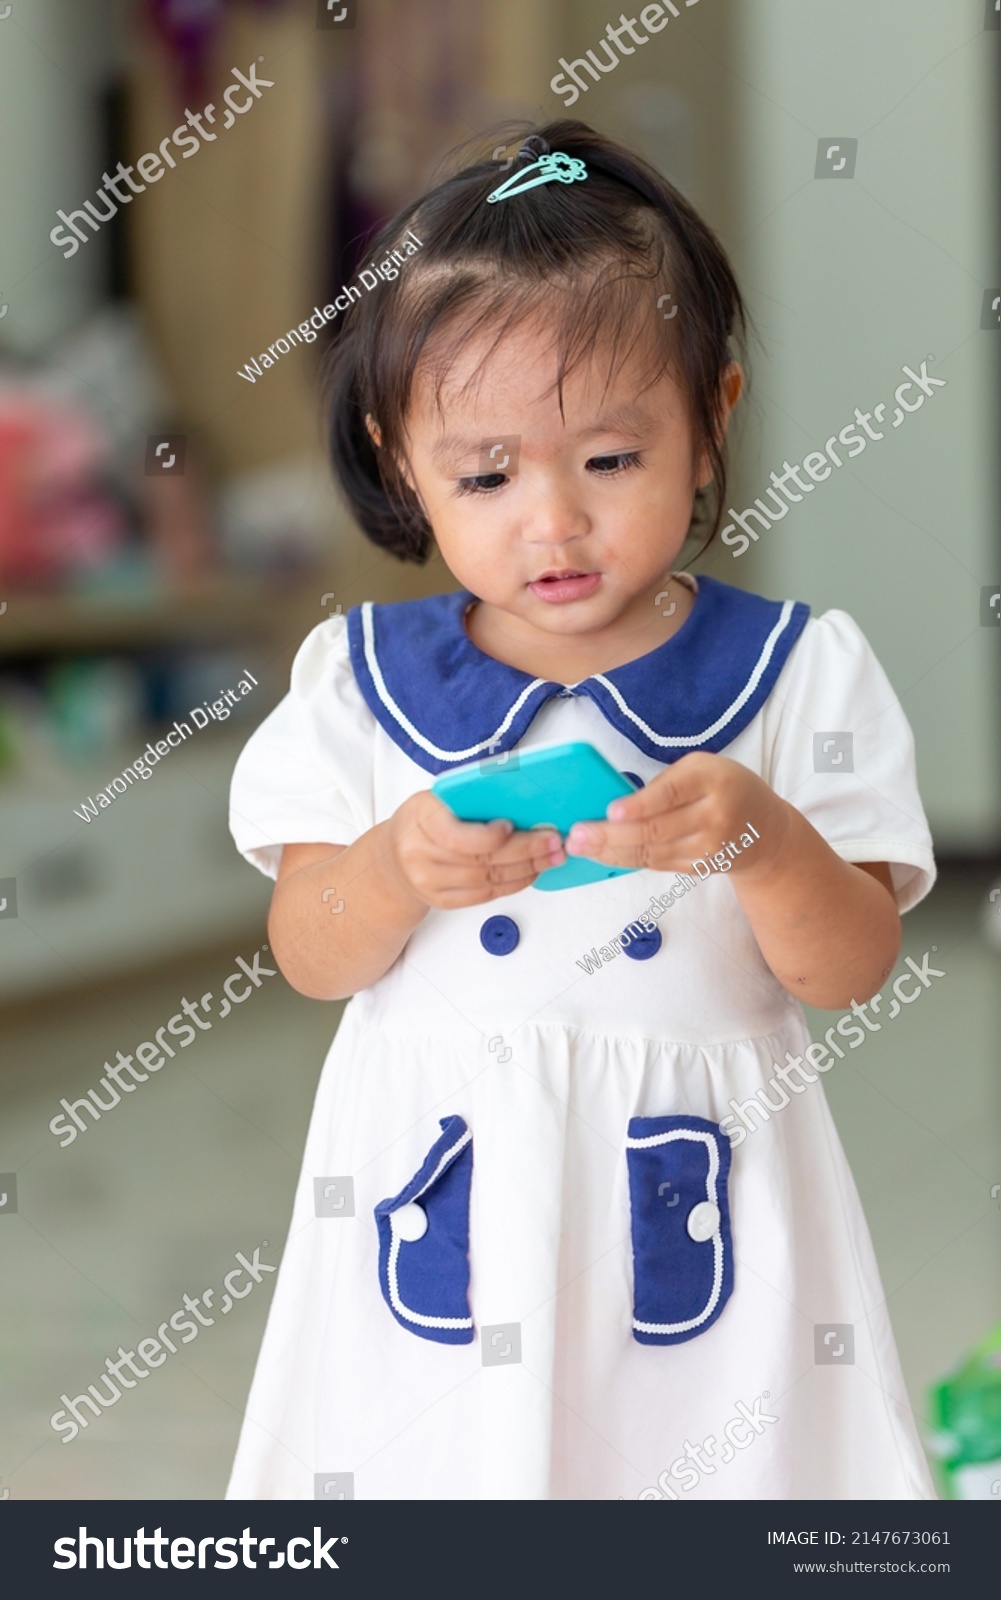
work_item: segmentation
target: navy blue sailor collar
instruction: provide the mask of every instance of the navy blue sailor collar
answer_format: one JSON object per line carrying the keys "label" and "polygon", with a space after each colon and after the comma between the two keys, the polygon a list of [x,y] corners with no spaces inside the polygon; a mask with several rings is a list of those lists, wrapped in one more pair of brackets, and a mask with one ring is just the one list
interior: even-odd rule
{"label": "navy blue sailor collar", "polygon": [[611,724],[645,754],[667,765],[692,750],[721,751],[749,724],[765,702],[810,614],[804,602],[768,600],[706,576],[699,576],[693,607],[678,632],[637,660],[569,685],[533,677],[480,651],[465,631],[464,614],[476,597],[467,589],[415,600],[351,607],[347,614],[349,648],[357,684],[372,714],[395,744],[434,776],[462,763],[514,749],[542,707],[553,697],[589,696]]}

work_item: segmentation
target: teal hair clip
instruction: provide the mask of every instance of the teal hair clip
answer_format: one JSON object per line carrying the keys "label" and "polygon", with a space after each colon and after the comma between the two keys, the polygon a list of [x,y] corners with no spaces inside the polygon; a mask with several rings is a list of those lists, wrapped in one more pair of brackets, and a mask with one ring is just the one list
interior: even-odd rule
{"label": "teal hair clip", "polygon": [[586,179],[588,175],[584,162],[560,152],[554,152],[540,157],[529,166],[514,174],[486,197],[489,204],[539,186],[556,181],[566,184]]}

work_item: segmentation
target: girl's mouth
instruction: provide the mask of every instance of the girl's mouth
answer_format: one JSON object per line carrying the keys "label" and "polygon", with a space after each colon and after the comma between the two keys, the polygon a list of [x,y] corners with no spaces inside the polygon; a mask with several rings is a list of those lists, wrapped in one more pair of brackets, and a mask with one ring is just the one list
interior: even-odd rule
{"label": "girl's mouth", "polygon": [[601,573],[581,573],[572,571],[548,574],[528,585],[533,594],[550,603],[560,603],[585,598],[594,592],[601,579]]}

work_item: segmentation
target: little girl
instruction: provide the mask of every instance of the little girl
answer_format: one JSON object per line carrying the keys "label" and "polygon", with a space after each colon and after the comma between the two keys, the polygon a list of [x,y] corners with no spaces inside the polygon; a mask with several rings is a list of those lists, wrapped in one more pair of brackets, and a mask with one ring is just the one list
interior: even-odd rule
{"label": "little girl", "polygon": [[[899,956],[900,914],[928,893],[936,874],[907,721],[868,643],[848,614],[775,601],[672,569],[710,494],[710,538],[726,502],[725,428],[743,382],[730,345],[746,329],[743,301],[720,243],[676,190],[641,160],[580,122],[559,121],[533,133],[510,165],[485,159],[456,173],[391,221],[378,252],[419,241],[402,270],[349,308],[331,357],[331,439],[334,470],[367,537],[404,560],[425,561],[434,542],[461,588],[425,599],[358,606],[315,627],[296,655],[289,693],[250,739],[234,772],[231,827],[239,850],[276,882],[269,924],[271,953],[298,992],[327,1001],[351,997],[322,1073],[290,1230],[228,1494],[259,1499],[934,1499],[904,1387],[868,1231],[820,1081]],[[568,834],[457,820],[429,786],[456,766],[573,740],[595,745],[636,791]],[[634,871],[558,892],[538,892],[538,875],[576,855]],[[812,1046],[800,1002],[846,1014]]]}

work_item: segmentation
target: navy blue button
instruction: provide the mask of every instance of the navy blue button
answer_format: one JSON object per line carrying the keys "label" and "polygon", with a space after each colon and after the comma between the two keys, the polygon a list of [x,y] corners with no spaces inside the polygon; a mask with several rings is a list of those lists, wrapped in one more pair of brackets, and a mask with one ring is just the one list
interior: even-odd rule
{"label": "navy blue button", "polygon": [[662,943],[661,931],[655,927],[650,932],[637,923],[633,923],[624,930],[622,936],[624,954],[636,960],[647,960],[656,954]]}
{"label": "navy blue button", "polygon": [[519,943],[520,935],[516,922],[507,915],[495,915],[490,917],[482,924],[479,935],[482,946],[489,953],[500,956],[511,953]]}
{"label": "navy blue button", "polygon": [[622,775],[631,781],[635,785],[637,789],[644,787],[644,781],[635,773],[628,771],[624,771]]}

